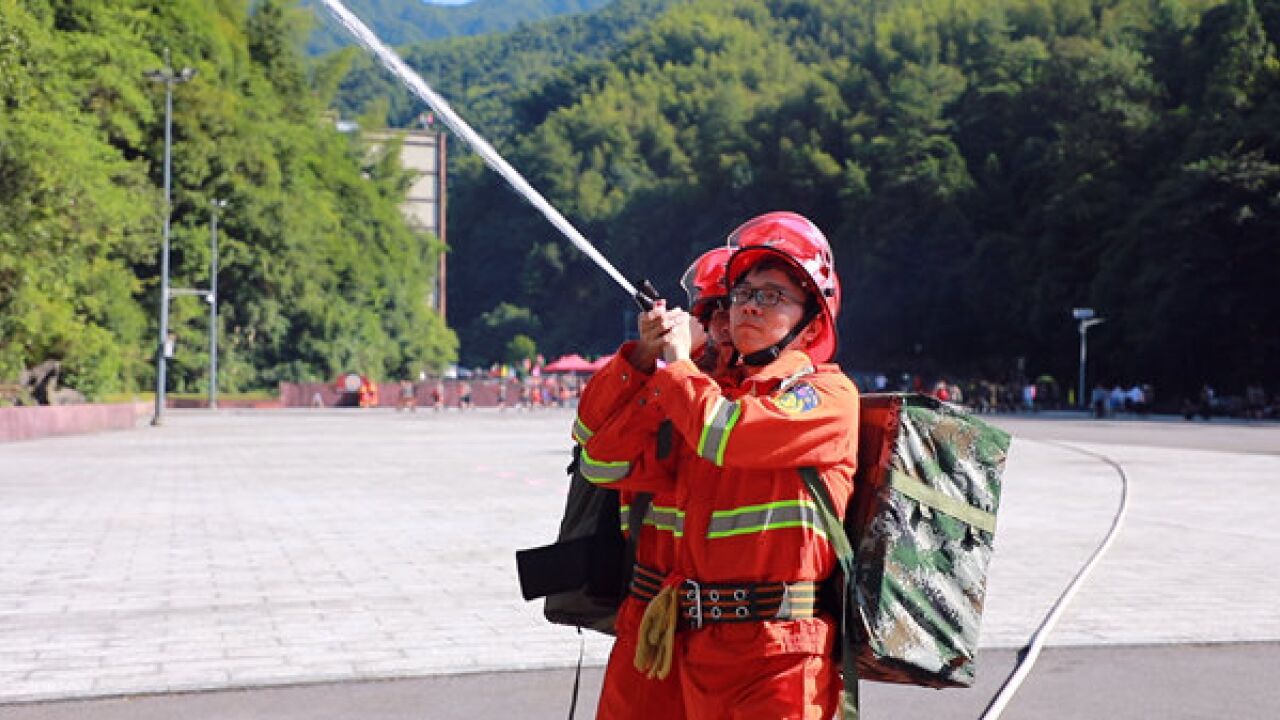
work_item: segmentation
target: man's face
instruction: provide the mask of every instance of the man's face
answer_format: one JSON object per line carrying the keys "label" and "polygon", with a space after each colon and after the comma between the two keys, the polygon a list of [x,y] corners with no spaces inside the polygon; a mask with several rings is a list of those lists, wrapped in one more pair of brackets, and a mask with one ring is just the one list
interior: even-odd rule
{"label": "man's face", "polygon": [[732,339],[729,327],[729,320],[728,299],[718,301],[711,313],[707,323],[707,329],[710,343],[722,349],[732,350]]}
{"label": "man's face", "polygon": [[764,349],[780,341],[803,318],[805,297],[803,290],[782,270],[770,268],[762,270],[750,270],[730,292],[732,302],[729,313],[729,326],[733,344],[741,354],[747,355]]}
{"label": "man's face", "polygon": [[729,315],[727,299],[716,301],[706,319],[705,325],[706,335],[706,346],[703,350],[702,357],[698,364],[706,372],[714,376],[718,376],[725,371],[733,355],[734,350],[729,329]]}

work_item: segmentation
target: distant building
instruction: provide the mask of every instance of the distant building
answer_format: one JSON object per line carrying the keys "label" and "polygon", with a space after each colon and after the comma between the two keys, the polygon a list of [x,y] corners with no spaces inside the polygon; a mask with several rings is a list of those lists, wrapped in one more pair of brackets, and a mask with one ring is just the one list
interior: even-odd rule
{"label": "distant building", "polygon": [[[446,226],[446,210],[447,170],[446,137],[442,131],[436,128],[430,115],[425,115],[422,129],[393,129],[363,132],[361,138],[372,153],[390,141],[401,140],[401,160],[403,167],[417,174],[401,207],[410,224],[415,230],[433,233],[443,243],[447,243]],[[443,248],[438,257],[436,285],[428,302],[442,317],[446,318],[446,255]]]}

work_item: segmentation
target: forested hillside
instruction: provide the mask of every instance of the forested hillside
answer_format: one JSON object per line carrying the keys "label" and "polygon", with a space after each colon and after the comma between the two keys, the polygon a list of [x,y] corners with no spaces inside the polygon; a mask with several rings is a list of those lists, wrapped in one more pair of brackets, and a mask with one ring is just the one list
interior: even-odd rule
{"label": "forested hillside", "polygon": [[[590,12],[608,4],[611,0],[474,0],[465,4],[449,5],[430,4],[421,0],[343,0],[345,5],[356,14],[389,45],[400,45],[444,38],[483,35],[510,31],[522,24],[562,15]],[[307,52],[312,55],[321,55],[354,44],[342,29],[325,19],[316,23],[307,43]],[[302,0],[303,6],[316,7],[320,5],[319,0]]]}
{"label": "forested hillside", "polygon": [[[629,34],[651,21],[669,6],[689,0],[616,0],[595,13],[556,18],[522,26],[508,34],[456,38],[435,42],[414,44],[398,49],[404,59],[487,136],[505,143],[518,125],[528,128],[539,118],[515,118],[530,94],[558,93],[565,95],[584,91],[585,65],[618,52]],[[396,127],[407,126],[424,106],[367,54],[351,49],[331,57],[330,63],[349,63],[337,92],[335,108],[347,117],[359,117]]]}
{"label": "forested hillside", "polygon": [[[783,207],[811,215],[831,236],[845,286],[842,359],[848,367],[1011,376],[1021,359],[1027,371],[1074,378],[1078,340],[1070,309],[1090,305],[1109,321],[1091,333],[1092,368],[1106,381],[1151,381],[1171,393],[1208,380],[1230,386],[1277,377],[1280,264],[1280,69],[1280,0],[878,0],[697,0],[676,5],[605,58],[565,70],[528,93],[505,87],[514,102],[511,160],[627,274],[650,276],[670,294],[685,263],[750,215]],[[627,301],[605,277],[473,158],[455,158],[450,215],[452,321],[465,328],[463,350],[495,346],[491,334],[536,327],[544,351],[609,351],[627,326]],[[477,103],[470,117],[501,129],[508,116]]]}
{"label": "forested hillside", "polygon": [[[336,132],[324,112],[335,80],[306,68],[298,44],[299,11],[274,0],[257,1],[251,14],[247,0],[0,0],[0,382],[47,358],[64,362],[64,383],[93,395],[149,387],[153,381],[163,197],[164,85],[147,80],[143,73],[163,67],[163,48],[170,47],[174,66],[195,68],[196,78],[174,89],[172,285],[179,288],[208,288],[210,203],[215,197],[229,201],[221,219],[221,386],[227,390],[268,386],[281,379],[330,379],[337,371],[356,370],[384,378],[450,362],[457,340],[425,303],[433,281],[435,241],[410,232],[397,209],[407,180],[395,160],[366,159],[356,139]],[[171,326],[179,341],[170,376],[175,390],[204,388],[207,365],[207,305],[197,297],[177,297],[173,300]]]}

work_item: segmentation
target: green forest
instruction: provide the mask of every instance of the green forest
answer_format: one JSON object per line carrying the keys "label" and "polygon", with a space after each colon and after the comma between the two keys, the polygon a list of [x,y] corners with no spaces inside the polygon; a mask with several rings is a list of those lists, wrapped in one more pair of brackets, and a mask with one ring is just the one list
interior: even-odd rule
{"label": "green forest", "polygon": [[[507,34],[461,37],[397,48],[408,65],[416,69],[431,86],[445,94],[450,103],[466,112],[466,119],[486,138],[507,140],[513,136],[517,122],[526,127],[532,122],[512,117],[525,105],[526,96],[569,91],[584,79],[576,69],[615,54],[631,34],[680,0],[617,0],[595,13],[555,18],[523,26]],[[369,55],[351,48],[331,57],[329,62],[349,63],[335,98],[335,109],[347,117],[367,117],[371,123],[407,127],[424,108],[421,101],[407,91]]]}
{"label": "green forest", "polygon": [[[1166,399],[1207,382],[1234,389],[1280,377],[1280,169],[1280,0],[1106,0],[689,0],[642,24],[608,53],[579,60],[508,45],[493,82],[465,79],[466,47],[486,56],[502,45],[454,42],[451,67],[427,45],[406,51],[521,170],[629,276],[649,276],[669,295],[683,266],[748,216],[774,209],[792,209],[812,216],[831,237],[844,286],[841,360],[847,369],[1011,378],[1016,372],[1050,373],[1073,386],[1080,342],[1070,310],[1090,306],[1108,321],[1090,331],[1091,376],[1107,383],[1153,382]],[[491,336],[533,331],[543,351],[609,352],[630,324],[627,298],[475,158],[454,157],[450,211],[450,320],[460,331],[464,361],[490,362],[472,350],[501,346]],[[512,69],[557,65],[536,87],[502,84]]]}
{"label": "green forest", "polygon": [[[512,30],[523,24],[561,15],[590,12],[608,4],[611,0],[478,0],[456,5],[439,5],[417,0],[344,0],[344,4],[355,13],[387,44],[398,45],[453,37],[488,35]],[[317,24],[308,37],[306,48],[310,55],[322,55],[355,43],[339,25],[323,22]],[[304,7],[319,7],[319,0],[300,0]]]}
{"label": "green forest", "polygon": [[[596,12],[528,23],[509,33],[403,46],[403,56],[629,277],[649,277],[669,296],[686,264],[752,214],[786,208],[811,216],[831,237],[844,288],[841,362],[848,370],[1011,379],[1017,372],[1053,374],[1070,386],[1077,367],[1078,338],[1071,308],[1092,307],[1108,321],[1089,334],[1091,377],[1108,382],[1151,382],[1165,399],[1211,382],[1225,392],[1280,378],[1280,149],[1280,0],[617,0]],[[310,59],[305,43],[321,21],[298,0],[0,0],[0,381],[47,357],[64,361],[67,384],[93,394],[147,387],[152,379],[162,217],[163,85],[145,80],[170,47],[175,67],[192,66],[198,75],[174,89],[174,286],[206,286],[210,201],[224,198],[220,386],[247,390],[354,369],[388,378],[448,364],[489,365],[513,351],[607,353],[635,323],[629,299],[456,140],[450,146],[448,327],[427,307],[438,240],[411,232],[396,210],[408,179],[389,154],[368,157],[355,137],[335,131],[333,117],[360,118],[363,127],[408,125],[425,108],[412,101],[353,47]],[[203,388],[207,305],[185,296],[172,303],[179,350],[171,369],[174,390]]]}
{"label": "green forest", "polygon": [[[164,67],[164,49],[169,47],[174,68],[191,67],[197,74],[173,90],[172,279],[176,288],[209,288],[211,202],[227,200],[220,222],[220,387],[227,391],[272,387],[280,380],[330,379],[339,371],[356,370],[384,378],[442,366],[456,357],[457,339],[425,302],[433,286],[438,240],[411,232],[397,208],[409,181],[394,155],[367,158],[357,139],[337,132],[327,109],[338,79],[324,62],[308,67],[299,48],[312,17],[281,2],[232,0],[0,0],[0,383],[46,358],[63,362],[62,383],[94,397],[146,388],[154,383],[163,209],[164,84],[147,80],[146,73]],[[203,390],[207,381],[208,307],[200,297],[174,297],[170,327],[177,337],[177,353],[170,365],[171,390]]]}

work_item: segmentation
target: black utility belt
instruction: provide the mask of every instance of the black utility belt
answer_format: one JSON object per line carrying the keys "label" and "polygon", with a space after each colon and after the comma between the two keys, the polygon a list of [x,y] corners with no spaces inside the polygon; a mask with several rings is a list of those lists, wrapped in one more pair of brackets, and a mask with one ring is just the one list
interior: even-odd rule
{"label": "black utility belt", "polygon": [[[680,619],[683,626],[697,629],[708,623],[747,622],[808,618],[815,617],[819,583],[807,581],[787,583],[709,583],[685,578],[677,588],[680,610]],[[629,590],[632,595],[647,603],[657,595],[667,577],[663,574],[636,563]]]}

